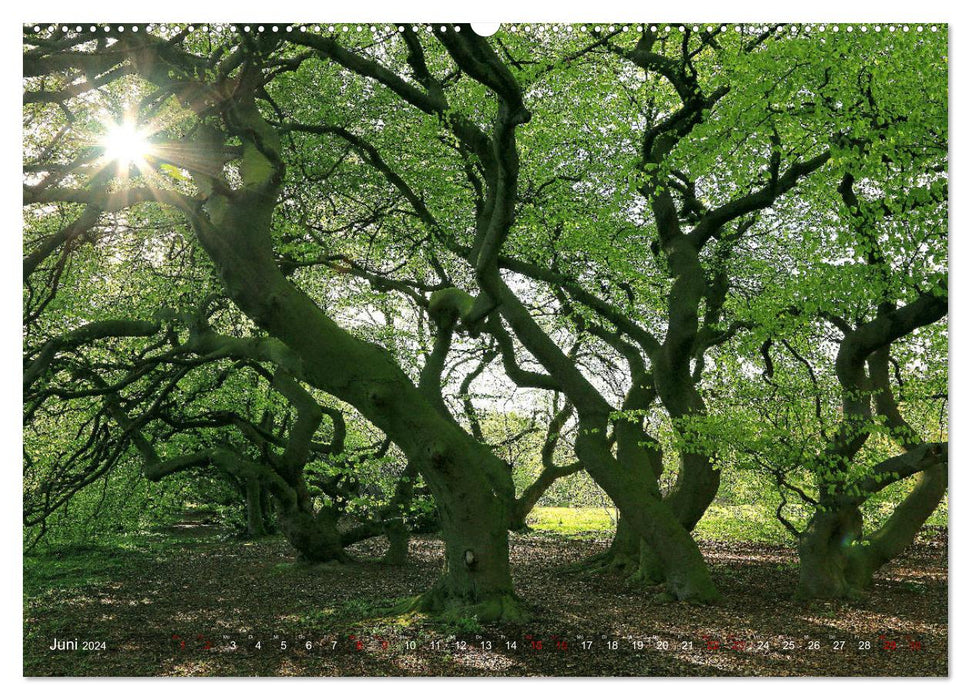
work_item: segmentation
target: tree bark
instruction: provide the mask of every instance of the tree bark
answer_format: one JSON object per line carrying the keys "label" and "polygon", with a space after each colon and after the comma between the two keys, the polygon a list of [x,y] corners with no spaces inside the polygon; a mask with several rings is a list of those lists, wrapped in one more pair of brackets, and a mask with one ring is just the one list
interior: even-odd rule
{"label": "tree bark", "polygon": [[897,556],[913,542],[920,529],[940,504],[948,488],[948,465],[946,461],[927,469],[919,474],[915,486],[905,499],[895,508],[893,513],[882,527],[866,538],[864,545],[871,570],[866,579],[868,584],[874,571]]}
{"label": "tree bark", "polygon": [[384,558],[385,563],[392,566],[401,566],[407,563],[409,548],[410,534],[407,528],[401,520],[396,520],[386,527],[386,535],[389,546]]}
{"label": "tree bark", "polygon": [[314,514],[299,508],[292,508],[280,515],[280,528],[287,540],[298,552],[301,560],[314,563],[334,561],[343,563],[351,560],[344,551],[341,537],[335,518],[326,508]]}
{"label": "tree bark", "polygon": [[[873,573],[907,546],[943,497],[947,487],[947,443],[923,443],[899,412],[890,389],[888,370],[889,350],[892,343],[919,328],[936,322],[947,313],[947,296],[923,291],[917,299],[901,307],[891,303],[881,303],[876,318],[855,328],[841,321],[844,334],[835,361],[835,370],[843,391],[843,418],[835,438],[825,453],[836,463],[838,481],[820,482],[820,506],[800,540],[800,578],[796,596],[806,598],[856,598],[871,584]],[[892,437],[906,452],[874,465],[871,477],[851,483],[849,466],[871,434],[869,426],[873,413],[871,401],[893,431]],[[866,539],[862,539],[859,504],[888,484],[916,473],[921,474],[915,488],[897,507],[885,525]],[[841,493],[834,497],[826,491],[835,484]],[[849,496],[846,492],[851,484],[858,495]]]}
{"label": "tree bark", "polygon": [[257,538],[264,537],[267,533],[265,525],[265,518],[263,510],[262,495],[262,489],[258,479],[252,478],[245,481],[245,489],[246,511],[247,518],[246,523],[246,536],[249,538]]}
{"label": "tree bark", "polygon": [[576,444],[577,455],[587,466],[588,472],[607,493],[629,521],[631,527],[652,549],[656,554],[664,573],[666,591],[661,598],[702,603],[717,602],[720,598],[701,553],[688,531],[681,525],[668,505],[663,501],[655,483],[645,479],[635,477],[626,471],[618,468],[605,444],[582,426]]}
{"label": "tree bark", "polygon": [[[505,464],[431,404],[381,347],[355,338],[329,318],[309,297],[286,279],[274,261],[269,233],[276,191],[238,191],[226,202],[210,205],[215,215],[193,221],[200,241],[216,266],[229,296],[256,324],[285,345],[285,353],[268,344],[264,349],[282,369],[353,405],[362,415],[387,434],[416,466],[431,489],[442,514],[443,535],[446,542],[446,572],[426,600],[426,607],[445,611],[468,610],[483,620],[522,618],[522,611],[514,595],[508,560],[506,503],[514,497],[511,476]],[[290,517],[280,525],[302,543],[306,530],[303,519]],[[466,564],[467,551],[473,553],[473,564]]]}
{"label": "tree bark", "polygon": [[858,507],[845,507],[837,509],[817,510],[799,542],[800,576],[795,597],[804,599],[815,598],[858,598],[862,592],[848,574],[851,558],[856,557],[855,543],[861,535],[862,519]]}
{"label": "tree bark", "polygon": [[471,480],[459,479],[448,495],[437,500],[445,548],[445,563],[443,573],[437,584],[418,600],[418,609],[443,615],[447,618],[474,617],[481,621],[520,621],[526,617],[526,610],[514,593],[509,565],[508,534],[508,515],[503,504],[484,493]]}
{"label": "tree bark", "polygon": [[613,570],[632,575],[636,574],[639,564],[642,539],[637,534],[622,512],[618,516],[616,531],[610,546],[599,561],[593,560],[600,570]]}
{"label": "tree bark", "polygon": [[947,463],[943,462],[928,468],[919,474],[916,485],[908,495],[896,508],[884,525],[867,537],[861,537],[861,519],[857,507],[845,507],[839,510],[816,513],[801,539],[799,547],[800,567],[800,578],[796,594],[798,598],[852,599],[859,598],[872,584],[874,573],[881,567],[901,554],[913,541],[920,529],[941,502],[947,490]]}
{"label": "tree bark", "polygon": [[391,519],[385,529],[385,534],[388,540],[389,546],[384,559],[385,563],[395,566],[400,566],[406,563],[409,549],[410,533],[405,523],[405,513],[412,503],[414,496],[414,483],[418,473],[413,464],[409,463],[395,487],[395,492],[389,505],[391,510]]}

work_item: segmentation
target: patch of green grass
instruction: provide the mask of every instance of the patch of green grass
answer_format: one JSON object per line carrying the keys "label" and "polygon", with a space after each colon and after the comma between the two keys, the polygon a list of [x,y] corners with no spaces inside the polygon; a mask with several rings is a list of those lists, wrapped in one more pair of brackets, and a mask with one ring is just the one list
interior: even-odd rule
{"label": "patch of green grass", "polygon": [[591,536],[603,537],[612,534],[615,528],[613,512],[603,508],[590,507],[582,508],[558,507],[536,507],[527,518],[527,524],[536,531],[552,533],[572,537],[580,537]]}
{"label": "patch of green grass", "polygon": [[[774,519],[767,519],[765,510],[752,505],[729,506],[716,504],[711,506],[694,531],[698,538],[745,542],[785,542],[787,534]],[[615,529],[614,512],[603,508],[536,507],[526,521],[536,531],[577,538],[590,537],[610,537]]]}
{"label": "patch of green grass", "polygon": [[113,556],[97,555],[88,553],[62,556],[58,558],[52,557],[24,557],[24,591],[26,596],[49,590],[62,589],[71,589],[101,583],[108,579],[110,575],[124,569],[123,562]]}
{"label": "patch of green grass", "polygon": [[405,625],[410,624],[415,616],[413,613],[401,614],[396,611],[402,601],[393,599],[372,600],[360,598],[347,600],[333,606],[317,608],[292,615],[289,621],[297,623],[326,627],[335,623],[359,623],[371,621],[380,621],[384,623]]}
{"label": "patch of green grass", "polygon": [[464,616],[465,617],[452,618],[438,623],[441,630],[447,634],[458,635],[480,633],[484,629],[476,617]]}
{"label": "patch of green grass", "polygon": [[154,559],[181,542],[178,538],[147,533],[106,536],[95,541],[56,544],[23,557],[24,593],[28,597],[48,591],[73,589],[80,587],[100,584],[125,571],[136,568],[148,559]]}
{"label": "patch of green grass", "polygon": [[723,541],[781,543],[792,542],[790,538],[779,522],[767,514],[765,509],[754,505],[723,505],[713,504],[707,511],[697,525],[694,532],[695,538],[712,539]]}

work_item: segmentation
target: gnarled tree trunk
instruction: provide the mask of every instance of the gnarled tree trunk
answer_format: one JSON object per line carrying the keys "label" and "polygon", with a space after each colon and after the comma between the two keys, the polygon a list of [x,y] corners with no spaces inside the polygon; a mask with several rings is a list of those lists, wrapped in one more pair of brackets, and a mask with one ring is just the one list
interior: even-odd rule
{"label": "gnarled tree trunk", "polygon": [[315,514],[299,508],[291,508],[280,515],[280,528],[287,540],[299,553],[301,560],[313,563],[320,563],[332,561],[346,562],[350,559],[344,551],[342,539],[335,520],[328,509],[323,509]]}
{"label": "gnarled tree trunk", "polygon": [[419,600],[418,608],[452,617],[474,616],[480,620],[522,620],[526,611],[514,593],[509,564],[507,517],[505,504],[479,489],[473,480],[459,479],[443,498],[436,498],[445,546],[445,563],[442,575],[436,585]]}
{"label": "gnarled tree trunk", "polygon": [[862,527],[862,519],[858,508],[852,507],[817,510],[799,542],[800,574],[796,595],[801,598],[856,598],[862,593],[848,575],[851,559],[857,556],[856,550]]}
{"label": "gnarled tree trunk", "polygon": [[929,467],[921,472],[913,489],[881,527],[868,536],[862,537],[859,510],[854,507],[815,513],[799,544],[800,574],[796,595],[801,598],[859,598],[872,584],[874,572],[902,553],[913,541],[920,529],[941,502],[947,490],[947,461]]}
{"label": "gnarled tree trunk", "polygon": [[655,483],[650,480],[636,478],[624,470],[618,468],[605,444],[596,437],[596,432],[585,432],[582,428],[576,443],[578,457],[587,465],[588,472],[607,493],[629,521],[632,530],[648,544],[656,554],[663,570],[666,591],[662,598],[703,603],[717,602],[720,597],[712,581],[705,561],[690,534],[678,521],[670,507],[663,501]]}
{"label": "gnarled tree trunk", "polygon": [[[200,241],[215,264],[229,297],[259,326],[284,345],[264,344],[259,350],[289,373],[347,402],[391,438],[424,476],[442,513],[443,534],[446,541],[446,572],[425,602],[431,607],[445,610],[470,609],[482,619],[520,618],[509,570],[505,502],[512,497],[512,479],[504,464],[428,401],[383,348],[357,339],[334,322],[305,294],[284,277],[274,261],[269,229],[280,177],[275,171],[258,184],[210,198],[210,216],[198,216],[192,221]],[[273,159],[272,142],[276,137],[250,106],[239,113],[261,137],[260,147]]]}

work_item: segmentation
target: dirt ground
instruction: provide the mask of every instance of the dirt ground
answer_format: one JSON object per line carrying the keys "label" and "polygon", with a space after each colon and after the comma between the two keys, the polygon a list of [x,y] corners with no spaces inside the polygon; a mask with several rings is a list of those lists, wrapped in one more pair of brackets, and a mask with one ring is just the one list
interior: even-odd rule
{"label": "dirt ground", "polygon": [[[926,536],[893,566],[881,571],[867,600],[853,603],[797,602],[790,597],[798,575],[794,550],[764,545],[706,542],[701,543],[726,602],[716,607],[651,603],[651,592],[613,575],[564,573],[559,568],[605,549],[608,541],[572,540],[544,534],[512,534],[511,553],[517,590],[534,608],[528,625],[479,625],[472,619],[445,624],[419,615],[389,616],[381,612],[394,600],[421,592],[432,584],[441,565],[442,545],[433,537],[419,537],[412,541],[409,565],[395,568],[377,563],[384,546],[378,539],[353,548],[359,564],[310,567],[295,565],[288,545],[278,537],[249,543],[230,540],[208,527],[188,528],[159,549],[143,555],[129,553],[101,578],[59,576],[25,587],[24,674],[32,676],[304,675],[711,676],[935,676],[948,675],[947,546],[944,534]],[[55,641],[68,641],[66,650],[50,650]]]}

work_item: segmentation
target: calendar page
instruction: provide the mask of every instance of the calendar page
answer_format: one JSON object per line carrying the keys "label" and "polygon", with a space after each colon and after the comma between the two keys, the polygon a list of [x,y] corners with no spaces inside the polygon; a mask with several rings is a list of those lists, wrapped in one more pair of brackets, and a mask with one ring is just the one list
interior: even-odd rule
{"label": "calendar page", "polygon": [[948,26],[943,23],[650,23],[340,23],[321,5],[303,22],[27,23],[23,39],[23,673],[27,676],[675,676],[948,676]]}

